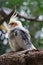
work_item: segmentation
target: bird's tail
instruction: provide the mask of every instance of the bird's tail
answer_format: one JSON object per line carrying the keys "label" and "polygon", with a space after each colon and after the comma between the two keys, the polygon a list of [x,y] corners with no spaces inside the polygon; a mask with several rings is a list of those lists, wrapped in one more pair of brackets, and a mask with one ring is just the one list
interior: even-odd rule
{"label": "bird's tail", "polygon": [[35,46],[32,44],[31,45],[30,50],[36,50]]}
{"label": "bird's tail", "polygon": [[36,50],[36,49],[32,43],[30,46],[30,48],[28,47],[29,50]]}

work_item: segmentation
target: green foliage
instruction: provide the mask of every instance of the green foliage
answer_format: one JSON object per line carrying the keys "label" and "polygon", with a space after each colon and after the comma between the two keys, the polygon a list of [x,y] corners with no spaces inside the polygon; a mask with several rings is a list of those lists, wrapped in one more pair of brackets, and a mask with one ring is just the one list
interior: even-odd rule
{"label": "green foliage", "polygon": [[[38,15],[41,19],[40,15],[41,17],[43,14],[43,0],[0,0],[0,7],[5,7],[12,8],[16,5],[19,4],[19,8],[18,10],[20,13],[21,11],[23,15],[24,12],[26,16],[26,14],[31,17],[32,16],[37,17]],[[42,23],[40,22],[32,22],[31,20],[31,22],[27,20],[21,19],[22,18],[18,19],[22,22],[23,26],[27,26],[28,30],[29,29],[31,37],[32,42],[35,46],[35,47],[39,49],[43,49],[43,38],[42,36],[41,38],[41,33],[43,37],[43,22]],[[1,48],[0,54],[5,53],[6,48],[8,48],[8,45],[7,47],[3,45],[3,44],[0,40],[0,50]],[[2,43],[2,44],[1,45],[1,43]]]}
{"label": "green foliage", "polygon": [[7,7],[12,8],[16,5],[19,4],[21,6],[24,0],[0,0],[0,7]]}

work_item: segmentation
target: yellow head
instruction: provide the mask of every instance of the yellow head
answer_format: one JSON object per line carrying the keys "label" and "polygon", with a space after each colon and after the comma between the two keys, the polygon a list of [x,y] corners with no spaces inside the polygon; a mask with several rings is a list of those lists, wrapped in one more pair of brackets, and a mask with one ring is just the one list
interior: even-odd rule
{"label": "yellow head", "polygon": [[11,28],[19,26],[20,28],[22,25],[23,24],[19,21],[18,21],[13,17],[11,17],[9,22],[9,26],[10,30]]}

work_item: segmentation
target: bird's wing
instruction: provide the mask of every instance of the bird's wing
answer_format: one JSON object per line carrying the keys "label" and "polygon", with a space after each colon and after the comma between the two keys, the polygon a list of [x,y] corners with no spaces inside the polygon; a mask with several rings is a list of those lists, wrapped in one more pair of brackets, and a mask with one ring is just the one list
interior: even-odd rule
{"label": "bird's wing", "polygon": [[[18,43],[21,47],[24,47],[25,46],[29,48],[31,46],[32,43],[31,44],[30,35],[27,29],[24,28],[24,27],[20,28],[17,27],[12,29],[12,33],[13,33],[13,31],[16,31],[14,32],[15,33],[15,36],[18,35],[18,31],[19,31],[19,35],[18,38],[16,36],[17,40],[16,41],[18,40],[18,42],[20,42],[21,41],[22,42],[22,45],[20,43]],[[23,41],[25,41],[23,42]],[[23,45],[25,45],[23,46]],[[20,40],[20,41],[19,40]],[[22,40],[22,41],[21,41]]]}
{"label": "bird's wing", "polygon": [[27,32],[23,30],[19,30],[21,31],[22,40],[24,40],[26,45],[27,49],[34,50],[32,49],[36,49],[32,43],[30,37],[30,35],[27,29]]}
{"label": "bird's wing", "polygon": [[[25,49],[26,47],[30,49],[31,48],[32,49],[34,47],[31,42],[30,35],[27,29],[23,28],[16,28],[12,29],[12,32],[17,33],[15,34],[16,40],[18,44],[21,48]],[[19,37],[18,34],[18,30],[19,32]],[[15,31],[17,32],[14,32]]]}
{"label": "bird's wing", "polygon": [[24,40],[27,47],[30,47],[31,45],[30,34],[23,30],[20,30],[20,35],[21,33],[22,40]]}

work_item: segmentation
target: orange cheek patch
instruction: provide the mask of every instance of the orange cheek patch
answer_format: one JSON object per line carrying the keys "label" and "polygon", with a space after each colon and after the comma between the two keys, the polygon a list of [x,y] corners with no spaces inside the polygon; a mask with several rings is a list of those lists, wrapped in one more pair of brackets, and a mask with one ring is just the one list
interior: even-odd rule
{"label": "orange cheek patch", "polygon": [[15,23],[14,22],[14,26],[17,26],[19,24]]}

